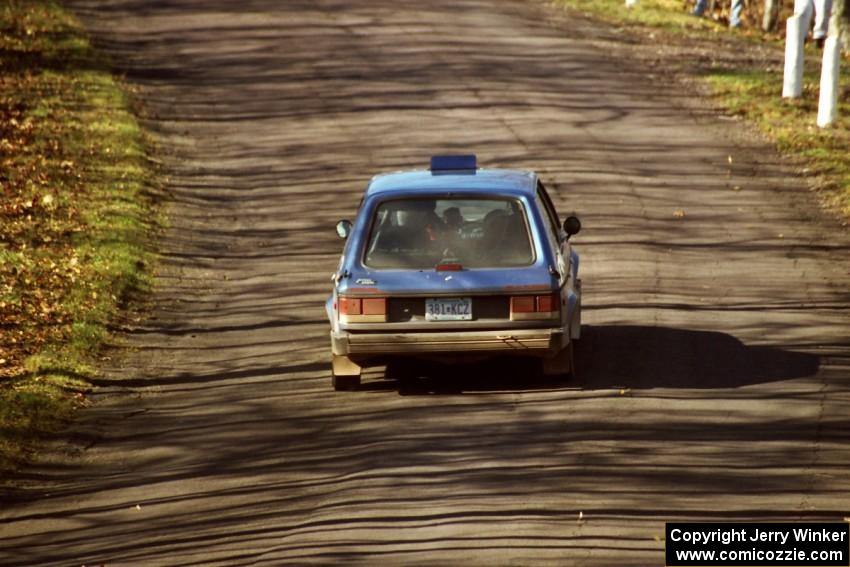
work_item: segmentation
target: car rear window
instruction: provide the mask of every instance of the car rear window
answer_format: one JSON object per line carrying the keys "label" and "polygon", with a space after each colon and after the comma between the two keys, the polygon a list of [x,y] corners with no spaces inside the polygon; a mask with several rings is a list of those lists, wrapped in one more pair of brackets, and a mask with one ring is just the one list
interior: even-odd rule
{"label": "car rear window", "polygon": [[459,263],[465,268],[495,268],[527,266],[535,261],[524,207],[517,200],[504,198],[407,198],[382,202],[376,209],[372,220],[370,236],[365,249],[364,262],[369,267],[387,269],[432,269],[441,263]]}

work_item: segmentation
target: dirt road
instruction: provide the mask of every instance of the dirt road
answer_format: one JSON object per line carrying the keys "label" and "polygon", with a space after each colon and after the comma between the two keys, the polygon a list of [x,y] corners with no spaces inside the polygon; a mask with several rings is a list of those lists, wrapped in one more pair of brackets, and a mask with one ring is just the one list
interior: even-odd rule
{"label": "dirt road", "polygon": [[[629,45],[616,35],[533,2],[514,0],[436,0],[425,2],[322,0],[74,0],[74,6],[144,99],[146,118],[160,139],[174,201],[153,317],[128,333],[134,350],[104,381],[99,404],[84,415],[75,438],[81,454],[46,459],[0,515],[0,564],[13,565],[459,564],[661,565],[665,520],[841,520],[850,510],[850,238],[816,207],[802,180],[733,121],[718,118],[629,59]],[[330,389],[324,301],[341,247],[332,227],[339,218],[352,217],[366,181],[374,172],[425,166],[431,153],[474,150],[483,165],[538,169],[556,197],[561,213],[577,210],[585,226],[575,242],[583,257],[586,343],[581,379],[561,387],[533,381],[521,369],[482,365],[440,372],[409,392],[372,371],[359,392],[337,394]]]}

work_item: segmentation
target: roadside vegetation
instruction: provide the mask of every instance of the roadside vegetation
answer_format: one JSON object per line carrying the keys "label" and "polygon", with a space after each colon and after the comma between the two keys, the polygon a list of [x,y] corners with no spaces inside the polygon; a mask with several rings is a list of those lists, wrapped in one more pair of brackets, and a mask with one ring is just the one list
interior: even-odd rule
{"label": "roadside vegetation", "polygon": [[130,109],[126,91],[95,54],[80,24],[57,4],[48,0],[4,0],[0,5],[0,223],[0,472],[7,471],[26,461],[42,439],[62,428],[85,401],[97,358],[119,313],[131,294],[152,285],[148,268],[151,258],[146,242],[155,221],[151,188],[155,182],[143,133]]}
{"label": "roadside vegetation", "polygon": [[[649,30],[653,41],[664,43],[698,41],[710,44],[716,40],[716,49],[739,49],[741,57],[724,57],[722,65],[687,70],[702,77],[711,88],[715,101],[730,113],[742,116],[757,126],[783,153],[800,159],[811,175],[817,177],[817,186],[824,201],[850,218],[850,58],[845,55],[842,66],[839,120],[824,130],[816,126],[821,63],[821,53],[811,41],[807,46],[803,96],[797,99],[782,99],[783,65],[765,65],[758,55],[751,55],[746,52],[757,45],[770,47],[781,61],[784,43],[784,21],[793,11],[793,1],[782,1],[776,32],[761,32],[763,2],[750,2],[744,13],[742,29],[728,29],[728,0],[718,1],[714,12],[701,18],[690,15],[694,2],[678,0],[641,0],[632,8],[625,8],[623,0],[558,0],[561,4],[602,20],[632,30]],[[720,37],[736,39],[732,48],[720,44]]]}

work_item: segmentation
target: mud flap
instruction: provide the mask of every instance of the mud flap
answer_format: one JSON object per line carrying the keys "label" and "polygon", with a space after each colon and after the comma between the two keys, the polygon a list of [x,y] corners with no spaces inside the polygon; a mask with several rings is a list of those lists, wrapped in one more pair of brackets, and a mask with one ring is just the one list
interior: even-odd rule
{"label": "mud flap", "polygon": [[574,340],[579,340],[581,337],[581,302],[579,301],[577,305],[576,309],[570,322],[570,326],[569,330],[570,334],[570,338]]}
{"label": "mud flap", "polygon": [[332,384],[335,390],[350,390],[355,389],[359,386],[362,368],[347,357],[343,355],[333,355],[332,362]]}
{"label": "mud flap", "polygon": [[570,341],[567,345],[558,352],[555,356],[542,359],[542,369],[544,376],[560,377],[564,377],[568,376],[575,377],[575,371],[573,347],[573,341]]}

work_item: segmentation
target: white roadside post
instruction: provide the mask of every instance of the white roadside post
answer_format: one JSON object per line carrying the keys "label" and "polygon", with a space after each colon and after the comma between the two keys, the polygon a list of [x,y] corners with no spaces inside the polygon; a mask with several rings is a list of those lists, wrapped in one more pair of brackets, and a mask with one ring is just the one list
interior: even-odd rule
{"label": "white roadside post", "polygon": [[803,47],[807,26],[803,25],[809,21],[805,13],[796,13],[788,18],[786,25],[786,35],[785,58],[784,75],[782,97],[789,98],[796,98],[802,95],[802,86],[804,59]]}
{"label": "white roadside post", "polygon": [[823,128],[827,127],[834,123],[837,118],[841,54],[841,38],[842,24],[841,19],[845,1],[837,0],[834,5],[830,20],[829,33],[824,46],[820,87],[817,123],[818,127]]}
{"label": "white roadside post", "polygon": [[786,98],[797,98],[801,96],[802,90],[804,59],[804,45],[813,14],[814,8],[812,0],[794,0],[794,13],[786,22],[786,42],[784,76],[782,96]]}
{"label": "white roadside post", "polygon": [[826,40],[824,47],[820,87],[817,124],[821,129],[830,125],[836,120],[838,103],[841,50],[841,44],[839,36],[830,34]]}
{"label": "white roadside post", "polygon": [[809,26],[811,25],[811,21],[814,16],[814,0],[795,0],[794,5],[794,15],[799,14],[804,17],[803,24],[804,30],[807,32],[803,34],[804,39],[808,32]]}

